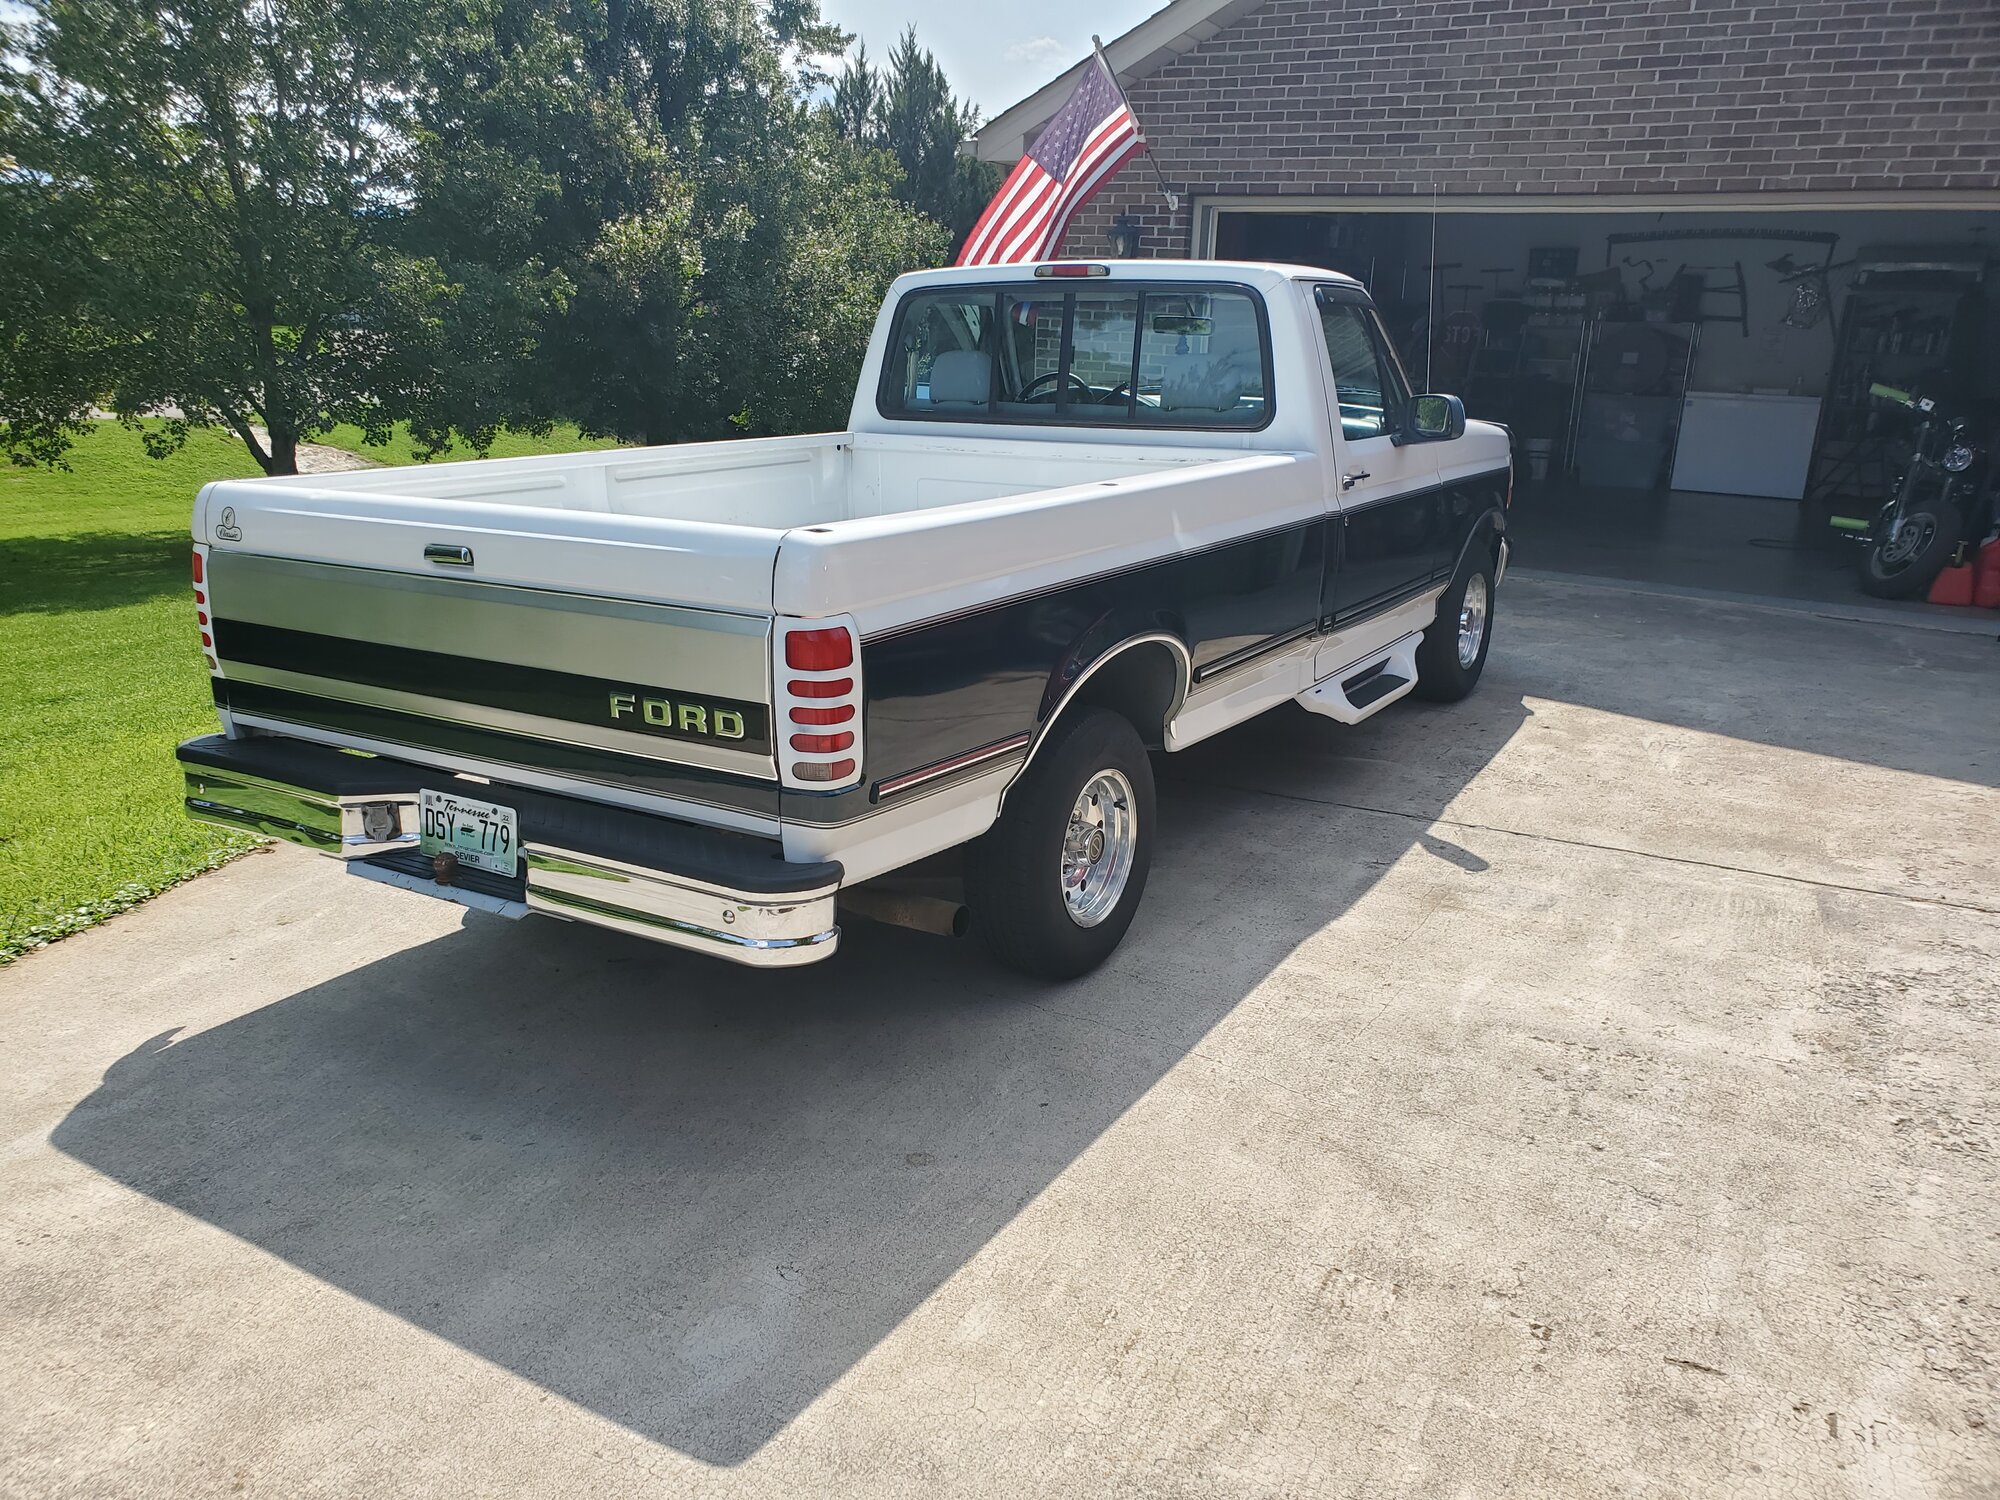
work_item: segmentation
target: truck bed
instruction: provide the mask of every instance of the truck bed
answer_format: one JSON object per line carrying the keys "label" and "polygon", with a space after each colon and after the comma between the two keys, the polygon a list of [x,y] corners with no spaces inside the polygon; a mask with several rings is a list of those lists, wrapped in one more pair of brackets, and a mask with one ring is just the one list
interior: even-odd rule
{"label": "truck bed", "polygon": [[1123,478],[1238,455],[1229,449],[828,434],[405,466],[241,482],[258,490],[351,495],[699,522],[778,532],[799,527],[1022,494],[1087,481]]}
{"label": "truck bed", "polygon": [[771,578],[779,541],[786,533],[1127,481],[1246,458],[1241,449],[889,437],[837,434],[387,468],[326,475],[216,482],[202,490],[194,514],[194,537],[210,545],[302,560],[430,573],[421,546],[435,542],[472,546],[479,580],[759,614],[772,609]]}

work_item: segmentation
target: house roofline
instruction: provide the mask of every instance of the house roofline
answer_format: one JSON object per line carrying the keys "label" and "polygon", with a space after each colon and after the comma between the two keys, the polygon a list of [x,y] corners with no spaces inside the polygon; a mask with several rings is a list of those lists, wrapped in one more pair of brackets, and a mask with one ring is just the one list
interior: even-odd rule
{"label": "house roofline", "polygon": [[[1264,0],[1175,0],[1103,48],[1121,88],[1144,77],[1222,31],[1262,4]],[[1087,55],[1034,93],[1005,110],[983,126],[970,143],[972,154],[985,161],[1013,162],[1026,152],[1031,136],[1063,106],[1089,59]]]}

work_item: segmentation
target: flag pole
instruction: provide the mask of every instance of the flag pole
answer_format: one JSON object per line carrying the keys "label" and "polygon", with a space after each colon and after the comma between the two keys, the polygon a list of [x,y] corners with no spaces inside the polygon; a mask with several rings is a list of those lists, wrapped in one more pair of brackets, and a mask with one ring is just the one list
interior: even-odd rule
{"label": "flag pole", "polygon": [[1095,58],[1103,68],[1138,129],[1147,159],[1154,168],[1159,189],[1169,205],[1170,212],[1178,213],[1181,204],[1180,195],[1169,187],[1141,123],[1125,97],[1116,76],[1106,57],[1099,36],[1094,33],[1091,38]]}

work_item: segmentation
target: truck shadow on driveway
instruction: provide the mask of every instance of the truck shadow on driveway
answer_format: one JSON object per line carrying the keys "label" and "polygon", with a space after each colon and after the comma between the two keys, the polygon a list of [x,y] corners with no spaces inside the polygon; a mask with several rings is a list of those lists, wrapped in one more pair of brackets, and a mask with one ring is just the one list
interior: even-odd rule
{"label": "truck shadow on driveway", "polygon": [[[1424,831],[1421,820],[1337,816],[1202,783],[1203,763],[1245,770],[1300,758],[1337,769],[1351,759],[1422,766],[1424,800],[1440,808],[1527,717],[1518,699],[1492,694],[1453,709],[1405,708],[1350,732],[1294,712],[1234,732],[1161,786],[1163,843],[1138,924],[1104,971],[1067,987],[1039,987],[994,969],[976,947],[855,923],[833,963],[780,976],[745,971],[588,928],[472,917],[462,929],[180,1041],[165,1033],[118,1061],[53,1134],[72,1157],[622,1425],[714,1465],[747,1460],[982,1250],[1302,941],[1345,912]],[[1440,762],[1438,726],[1454,721]]]}

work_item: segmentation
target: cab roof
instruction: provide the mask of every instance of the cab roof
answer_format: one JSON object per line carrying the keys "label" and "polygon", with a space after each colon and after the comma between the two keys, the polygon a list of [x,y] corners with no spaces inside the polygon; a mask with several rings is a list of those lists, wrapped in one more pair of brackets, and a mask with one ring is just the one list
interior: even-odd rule
{"label": "cab roof", "polygon": [[[1146,259],[1129,260],[1068,257],[1053,262],[953,267],[908,273],[897,279],[897,288],[1002,281],[1053,281],[1059,285],[1073,285],[1078,281],[1223,281],[1245,283],[1263,290],[1273,290],[1284,283],[1299,280],[1339,283],[1357,287],[1362,284],[1350,276],[1323,268],[1262,261]],[[1105,268],[1102,275],[1057,277],[1047,273],[1044,268],[1082,265]]]}

